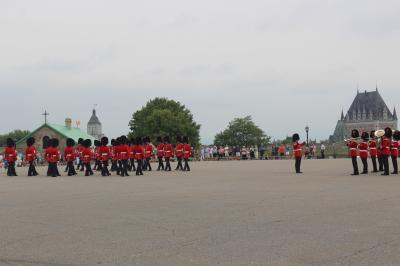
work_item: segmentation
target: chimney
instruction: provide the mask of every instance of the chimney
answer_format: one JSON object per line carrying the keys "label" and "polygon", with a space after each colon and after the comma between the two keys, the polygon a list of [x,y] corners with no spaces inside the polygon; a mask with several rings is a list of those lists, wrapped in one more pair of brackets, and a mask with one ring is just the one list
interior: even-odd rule
{"label": "chimney", "polygon": [[68,127],[66,128],[71,129],[72,125],[72,119],[70,118],[66,118],[65,121],[65,127]]}

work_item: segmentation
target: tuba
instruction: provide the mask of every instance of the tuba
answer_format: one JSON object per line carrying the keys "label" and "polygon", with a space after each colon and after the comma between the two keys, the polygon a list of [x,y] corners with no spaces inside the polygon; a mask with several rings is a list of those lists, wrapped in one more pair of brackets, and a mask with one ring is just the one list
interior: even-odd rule
{"label": "tuba", "polygon": [[375,132],[375,137],[379,139],[383,137],[385,134],[385,130],[381,129],[376,131]]}

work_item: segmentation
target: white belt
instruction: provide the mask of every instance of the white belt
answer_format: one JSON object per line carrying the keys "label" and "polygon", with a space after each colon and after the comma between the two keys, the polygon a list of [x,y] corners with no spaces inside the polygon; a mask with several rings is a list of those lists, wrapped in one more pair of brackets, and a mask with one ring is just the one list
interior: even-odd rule
{"label": "white belt", "polygon": [[350,148],[350,150],[357,150],[357,148]]}
{"label": "white belt", "polygon": [[298,151],[302,151],[302,149],[298,149],[294,150],[294,152]]}
{"label": "white belt", "polygon": [[360,150],[360,152],[368,152],[368,150]]}
{"label": "white belt", "polygon": [[90,155],[86,155],[83,157],[87,157],[85,158],[90,157]]}
{"label": "white belt", "polygon": [[371,150],[376,150],[378,148],[373,148],[375,147],[371,148],[369,149]]}
{"label": "white belt", "polygon": [[126,154],[128,152],[121,152],[121,154]]}
{"label": "white belt", "polygon": [[108,155],[108,153],[102,153],[102,156]]}
{"label": "white belt", "polygon": [[136,153],[136,155],[141,155],[143,153]]}
{"label": "white belt", "polygon": [[398,148],[392,148],[392,150],[398,150]]}

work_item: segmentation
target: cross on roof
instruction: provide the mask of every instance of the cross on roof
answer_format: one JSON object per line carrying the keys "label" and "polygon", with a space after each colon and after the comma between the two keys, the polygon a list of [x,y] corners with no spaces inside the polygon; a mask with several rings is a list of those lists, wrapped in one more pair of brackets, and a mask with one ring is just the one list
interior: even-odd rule
{"label": "cross on roof", "polygon": [[45,124],[47,124],[47,116],[50,115],[47,111],[46,109],[45,112],[41,115],[45,116]]}

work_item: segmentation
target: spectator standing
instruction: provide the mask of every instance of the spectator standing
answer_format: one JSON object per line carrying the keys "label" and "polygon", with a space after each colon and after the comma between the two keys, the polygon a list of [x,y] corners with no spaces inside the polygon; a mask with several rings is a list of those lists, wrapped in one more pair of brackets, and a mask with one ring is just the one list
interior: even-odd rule
{"label": "spectator standing", "polygon": [[325,159],[325,150],[326,148],[324,144],[322,143],[320,148],[321,150],[321,158],[324,159]]}

